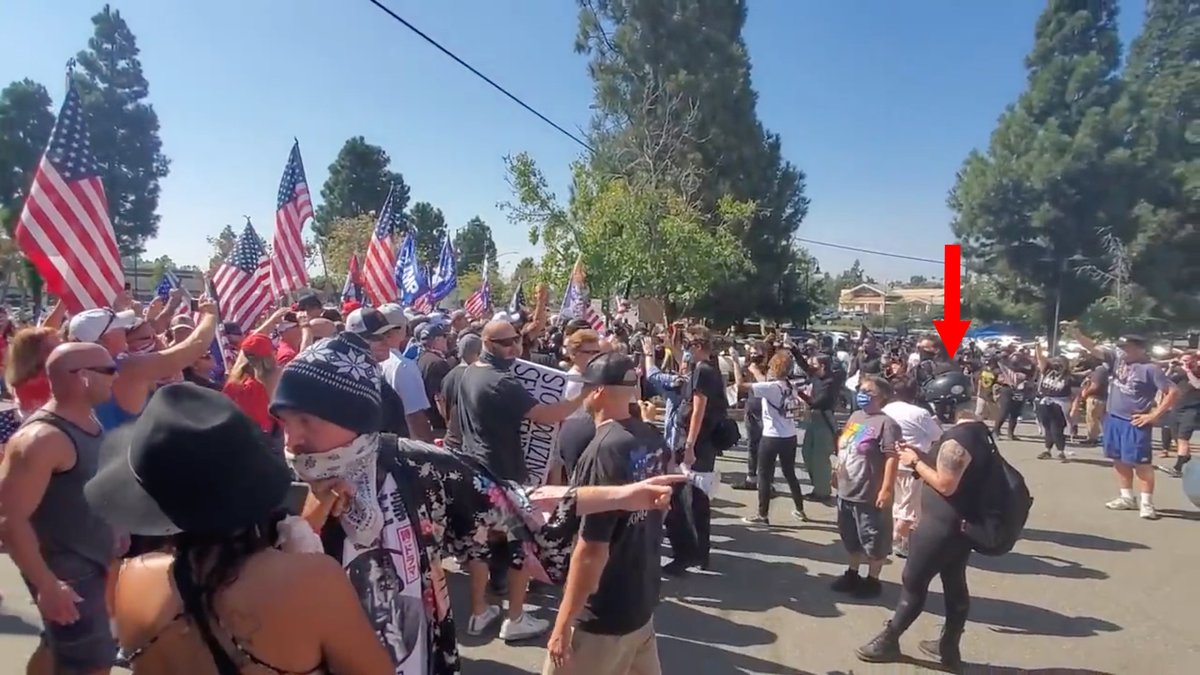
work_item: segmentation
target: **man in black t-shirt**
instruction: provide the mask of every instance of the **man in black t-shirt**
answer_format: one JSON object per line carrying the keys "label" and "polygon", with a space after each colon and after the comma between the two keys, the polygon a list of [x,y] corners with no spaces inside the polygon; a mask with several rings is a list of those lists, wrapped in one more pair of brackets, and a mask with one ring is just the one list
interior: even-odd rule
{"label": "man in black t-shirt", "polygon": [[[718,428],[727,417],[728,407],[723,379],[718,368],[712,362],[712,337],[706,326],[694,325],[685,330],[684,345],[689,374],[677,420],[685,442],[681,463],[692,471],[706,473],[714,471],[717,452],[715,437]],[[663,572],[674,576],[684,574],[689,567],[698,566],[707,570],[709,562],[711,511],[709,498],[700,488],[679,487],[667,523],[667,534],[672,546],[673,560],[663,567]]]}
{"label": "man in black t-shirt", "polygon": [[[524,484],[529,479],[520,439],[521,422],[527,418],[536,423],[551,425],[559,423],[579,407],[579,399],[568,399],[549,404],[539,403],[512,374],[511,369],[521,351],[521,336],[509,321],[498,320],[487,323],[482,332],[483,350],[478,362],[462,370],[455,409],[462,440],[460,454],[471,459],[495,479]],[[550,627],[547,621],[524,614],[523,609],[527,589],[528,571],[510,567],[508,575],[508,616],[501,626],[500,637],[506,641],[526,639],[540,634]],[[472,613],[467,626],[468,635],[479,635],[501,615],[500,607],[487,603],[486,586],[479,581],[489,576],[486,560],[468,560],[468,569],[472,579]],[[519,552],[512,551],[512,562],[520,560]]]}
{"label": "man in black t-shirt", "polygon": [[448,449],[456,451],[460,449],[462,444],[461,432],[457,416],[457,403],[459,383],[464,369],[478,361],[481,352],[482,341],[478,334],[466,333],[459,337],[457,347],[460,363],[450,370],[443,379],[440,397],[436,404],[441,408],[439,412],[445,420],[447,428],[442,445]]}
{"label": "man in black t-shirt", "polygon": [[444,324],[430,321],[421,326],[416,335],[422,346],[422,350],[417,360],[417,365],[421,374],[427,397],[432,404],[426,413],[435,439],[445,436],[447,426],[446,421],[440,411],[444,404],[437,400],[442,394],[442,383],[452,366],[446,356],[447,346],[447,328]]}
{"label": "man in black t-shirt", "polygon": [[[660,577],[658,564],[662,527],[662,513],[655,511],[592,514],[582,517],[579,539],[573,552],[562,601],[551,637],[543,673],[624,675],[661,672],[652,618],[659,599]],[[633,360],[616,352],[594,356],[578,379],[584,383],[584,395],[595,425],[595,435],[578,461],[570,481],[573,486],[628,484],[662,473],[669,452],[659,432],[631,414],[629,404],[637,398],[638,378]]]}

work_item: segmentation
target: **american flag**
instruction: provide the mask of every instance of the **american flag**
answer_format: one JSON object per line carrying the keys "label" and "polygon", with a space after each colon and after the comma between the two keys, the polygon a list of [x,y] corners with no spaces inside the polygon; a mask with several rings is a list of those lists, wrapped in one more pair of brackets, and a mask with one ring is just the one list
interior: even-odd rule
{"label": "american flag", "polygon": [[308,282],[304,242],[302,238],[302,228],[305,222],[314,215],[299,148],[297,140],[293,146],[279,186],[277,201],[276,221],[273,240],[270,271],[272,292],[277,297],[306,286]]}
{"label": "american flag", "polygon": [[378,215],[375,227],[367,249],[363,277],[363,284],[368,296],[376,306],[395,301],[399,294],[394,272],[396,253],[392,245],[392,235],[403,227],[404,217],[402,210],[395,205],[394,198],[394,186],[390,190]]}
{"label": "american flag", "polygon": [[170,291],[177,288],[181,290],[182,294],[182,300],[175,313],[177,315],[185,315],[191,313],[190,307],[193,299],[188,291],[182,285],[176,274],[171,270],[167,268],[164,272],[156,288],[156,296],[165,301],[169,300]]}
{"label": "american flag", "polygon": [[574,265],[564,297],[560,315],[564,319],[570,319],[581,318],[587,321],[595,331],[603,334],[605,330],[604,320],[591,306],[582,256],[580,256]]}
{"label": "american flag", "polygon": [[90,141],[79,98],[73,84],[68,84],[66,96],[45,152],[40,162],[15,231],[18,246],[44,279],[48,290],[63,300],[72,313],[85,309],[108,306],[123,291],[124,278],[115,237],[109,217],[107,200],[97,166],[90,150]]}
{"label": "american flag", "polygon": [[490,285],[487,261],[485,259],[482,277],[482,281],[480,287],[468,297],[464,305],[464,309],[470,317],[478,319],[487,316],[491,306]]}
{"label": "american flag", "polygon": [[250,222],[246,226],[237,239],[227,258],[212,276],[212,284],[219,300],[219,311],[224,320],[237,323],[246,331],[250,330],[254,321],[272,305],[272,297],[270,284],[271,264],[263,244]]}
{"label": "american flag", "polygon": [[364,299],[363,284],[358,261],[357,254],[352,254],[348,266],[347,277],[341,295],[342,302],[356,302],[361,304]]}

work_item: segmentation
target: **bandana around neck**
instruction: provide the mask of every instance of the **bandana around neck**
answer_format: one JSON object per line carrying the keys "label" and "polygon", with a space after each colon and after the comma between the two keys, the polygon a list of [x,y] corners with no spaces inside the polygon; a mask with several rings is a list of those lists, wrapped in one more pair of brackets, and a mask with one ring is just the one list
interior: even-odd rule
{"label": "bandana around neck", "polygon": [[345,480],[353,485],[355,492],[351,503],[339,520],[348,539],[357,546],[367,547],[373,545],[379,540],[384,522],[382,510],[377,497],[377,462],[379,443],[379,434],[366,434],[357,437],[348,445],[322,453],[295,455],[287,452],[286,458],[298,476],[303,480],[310,483],[334,478]]}

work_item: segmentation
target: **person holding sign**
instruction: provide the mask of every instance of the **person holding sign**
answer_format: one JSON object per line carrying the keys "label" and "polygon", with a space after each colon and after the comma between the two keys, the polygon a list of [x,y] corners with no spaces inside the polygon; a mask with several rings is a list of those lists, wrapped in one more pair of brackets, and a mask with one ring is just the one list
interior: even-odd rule
{"label": "person holding sign", "polygon": [[[547,404],[539,403],[512,374],[511,370],[522,349],[521,336],[509,321],[498,320],[487,323],[482,331],[483,349],[479,361],[464,370],[459,382],[457,416],[462,438],[461,454],[484,467],[496,478],[522,484],[529,480],[521,441],[521,422],[526,418],[538,424],[555,425],[577,410],[582,402],[578,396]],[[549,622],[524,614],[523,607],[527,589],[528,573],[515,565],[510,567],[508,589],[509,611],[500,631],[501,639],[522,640],[541,634],[550,628]],[[488,604],[486,598],[488,568],[485,560],[473,559],[468,562],[471,579],[472,615],[468,624],[468,634],[478,635],[500,616],[500,607]],[[519,552],[509,550],[513,563],[519,560]]]}

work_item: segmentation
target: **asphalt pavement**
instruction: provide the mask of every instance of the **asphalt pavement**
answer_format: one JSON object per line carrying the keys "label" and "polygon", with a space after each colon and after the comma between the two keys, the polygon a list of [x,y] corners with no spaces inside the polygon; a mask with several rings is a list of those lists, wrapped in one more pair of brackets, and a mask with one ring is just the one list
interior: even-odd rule
{"label": "asphalt pavement", "polygon": [[[1109,512],[1102,505],[1116,493],[1111,470],[1097,449],[1078,449],[1071,464],[1033,459],[1041,443],[1002,441],[1001,450],[1024,474],[1036,499],[1025,536],[1013,552],[1001,557],[974,556],[968,578],[972,594],[971,619],[962,645],[968,673],[1091,673],[1175,675],[1196,674],[1200,650],[1195,611],[1200,604],[1200,511],[1185,500],[1179,482],[1159,473],[1157,498],[1162,520],[1141,521],[1135,512]],[[903,560],[884,568],[884,596],[866,603],[833,593],[828,586],[843,569],[845,557],[835,531],[832,508],[809,504],[810,524],[792,521],[786,485],[780,479],[770,528],[744,525],[739,518],[751,513],[754,494],[728,488],[744,472],[744,452],[732,451],[719,463],[726,482],[714,503],[712,571],[665,581],[655,621],[664,674],[717,675],[731,673],[852,675],[935,672],[933,664],[921,658],[915,643],[938,635],[942,605],[939,581],[933,584],[926,613],[901,640],[904,653],[918,657],[903,665],[871,665],[857,662],[852,650],[876,634],[896,603]],[[479,639],[465,636],[465,576],[452,577],[466,675],[504,675],[540,672],[545,640],[506,646],[493,632]],[[20,673],[37,640],[38,616],[10,560],[0,559],[0,675]],[[552,620],[557,597],[533,593],[530,609]],[[1029,439],[1037,432],[1031,425],[1022,425]]]}

